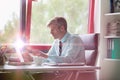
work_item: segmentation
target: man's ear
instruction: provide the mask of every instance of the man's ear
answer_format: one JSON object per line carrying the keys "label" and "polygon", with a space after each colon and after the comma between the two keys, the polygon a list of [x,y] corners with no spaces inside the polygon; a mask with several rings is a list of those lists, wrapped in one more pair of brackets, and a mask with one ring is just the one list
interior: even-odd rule
{"label": "man's ear", "polygon": [[63,31],[65,30],[64,26],[61,26],[60,30]]}

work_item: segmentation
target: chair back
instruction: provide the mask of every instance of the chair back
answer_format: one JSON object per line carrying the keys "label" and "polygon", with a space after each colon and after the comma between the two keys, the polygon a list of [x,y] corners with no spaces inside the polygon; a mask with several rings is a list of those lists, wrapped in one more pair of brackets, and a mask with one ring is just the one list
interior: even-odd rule
{"label": "chair back", "polygon": [[99,38],[99,33],[94,33],[90,34],[87,34],[79,35],[81,38],[84,44],[85,49],[85,53],[86,63],[87,65],[91,65],[92,66],[96,64],[98,53],[98,44],[99,40],[98,42]]}

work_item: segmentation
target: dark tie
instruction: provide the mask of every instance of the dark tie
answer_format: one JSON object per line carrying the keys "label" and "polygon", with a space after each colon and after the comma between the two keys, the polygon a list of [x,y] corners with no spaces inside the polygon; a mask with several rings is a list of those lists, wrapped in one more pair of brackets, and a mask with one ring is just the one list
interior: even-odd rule
{"label": "dark tie", "polygon": [[61,56],[62,50],[62,43],[63,42],[59,41],[59,56]]}

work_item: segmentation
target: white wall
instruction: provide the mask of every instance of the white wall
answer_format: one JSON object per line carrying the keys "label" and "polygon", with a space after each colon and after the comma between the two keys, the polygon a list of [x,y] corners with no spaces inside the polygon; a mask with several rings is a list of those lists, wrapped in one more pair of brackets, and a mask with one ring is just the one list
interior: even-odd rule
{"label": "white wall", "polygon": [[95,14],[94,18],[94,22],[95,28],[94,28],[96,33],[100,33],[100,0],[95,0],[95,7],[94,16]]}

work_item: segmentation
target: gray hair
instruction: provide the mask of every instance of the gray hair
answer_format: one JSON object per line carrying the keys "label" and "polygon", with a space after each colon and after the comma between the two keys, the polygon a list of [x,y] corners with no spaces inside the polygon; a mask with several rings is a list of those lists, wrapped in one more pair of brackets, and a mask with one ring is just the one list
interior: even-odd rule
{"label": "gray hair", "polygon": [[67,30],[67,22],[65,18],[61,17],[56,17],[54,18],[49,22],[47,26],[49,27],[51,25],[57,25],[59,27],[64,26],[65,30]]}

